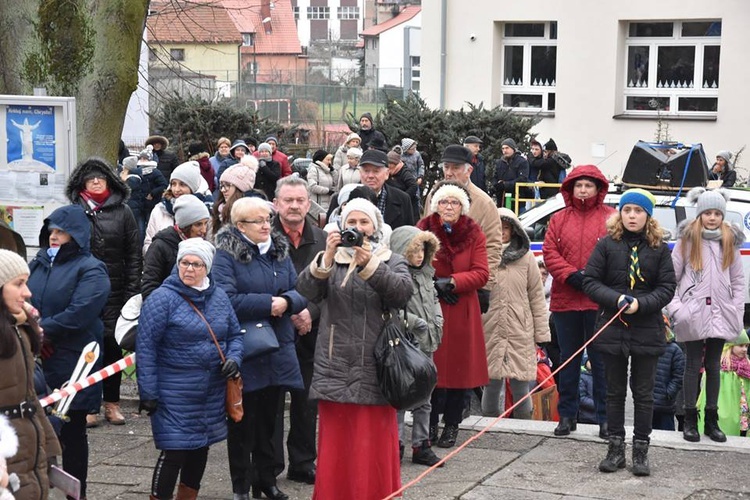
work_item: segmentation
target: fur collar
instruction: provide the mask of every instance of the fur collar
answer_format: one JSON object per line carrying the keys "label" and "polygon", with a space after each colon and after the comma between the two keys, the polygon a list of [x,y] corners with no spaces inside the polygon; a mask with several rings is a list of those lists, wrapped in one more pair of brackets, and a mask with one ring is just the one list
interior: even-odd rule
{"label": "fur collar", "polygon": [[[691,225],[693,221],[692,219],[685,219],[678,224],[676,239],[680,239],[684,238],[689,239],[692,235],[692,229]],[[727,222],[735,238],[734,244],[735,248],[740,248],[746,239],[743,229],[735,223],[731,223]]]}
{"label": "fur collar", "polygon": [[[258,248],[244,237],[236,227],[226,225],[220,229],[215,238],[215,245],[218,250],[222,250],[226,252],[236,260],[242,263],[250,263],[258,253]],[[272,246],[268,253],[270,257],[278,261],[281,261],[289,257],[289,246],[288,239],[279,231],[274,229],[271,233]]]}
{"label": "fur collar", "polygon": [[509,217],[502,217],[502,221],[511,224],[512,230],[511,239],[508,246],[503,250],[501,257],[501,265],[507,266],[509,264],[518,260],[526,254],[530,248],[530,243],[529,238],[517,219]]}
{"label": "fur collar", "polygon": [[433,213],[418,223],[420,229],[431,231],[438,239],[441,246],[435,255],[436,259],[450,261],[457,254],[462,252],[474,243],[475,238],[481,229],[476,222],[468,216],[462,215],[452,227],[452,233],[448,234],[442,224],[439,214]]}

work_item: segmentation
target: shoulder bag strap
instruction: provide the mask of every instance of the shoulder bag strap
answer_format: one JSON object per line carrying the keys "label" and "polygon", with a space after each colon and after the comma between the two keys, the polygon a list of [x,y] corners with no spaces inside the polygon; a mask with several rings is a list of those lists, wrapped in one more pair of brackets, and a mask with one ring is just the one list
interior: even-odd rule
{"label": "shoulder bag strap", "polygon": [[203,321],[206,325],[208,329],[212,339],[219,353],[222,363],[226,361],[224,354],[210,325],[203,314],[200,311],[190,299],[183,295],[182,296],[190,305]]}

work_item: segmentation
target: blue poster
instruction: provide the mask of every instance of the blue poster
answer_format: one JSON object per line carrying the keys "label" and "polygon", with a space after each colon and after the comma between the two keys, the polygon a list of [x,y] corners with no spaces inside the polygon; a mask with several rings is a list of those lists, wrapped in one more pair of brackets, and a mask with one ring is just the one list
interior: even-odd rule
{"label": "blue poster", "polygon": [[55,119],[53,106],[8,105],[6,110],[7,154],[8,169],[12,170],[29,172],[52,173],[56,171],[55,156]]}

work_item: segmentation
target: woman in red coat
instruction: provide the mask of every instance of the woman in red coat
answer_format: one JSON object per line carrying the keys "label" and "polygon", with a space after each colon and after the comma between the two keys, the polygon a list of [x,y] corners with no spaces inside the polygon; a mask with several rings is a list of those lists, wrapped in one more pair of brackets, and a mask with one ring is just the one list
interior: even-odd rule
{"label": "woman in red coat", "polygon": [[437,436],[437,427],[440,413],[444,413],[445,426],[438,442],[437,447],[449,448],[455,445],[464,405],[464,394],[467,389],[486,385],[489,380],[481,315],[477,291],[486,285],[489,275],[485,235],[478,224],[468,217],[470,198],[464,188],[454,183],[446,182],[438,185],[431,199],[431,214],[418,222],[417,226],[421,229],[431,231],[439,238],[441,246],[433,262],[435,269],[435,282],[444,318],[443,336],[441,345],[433,355],[438,372],[438,383],[432,397],[432,411],[430,419],[430,438],[433,442]]}

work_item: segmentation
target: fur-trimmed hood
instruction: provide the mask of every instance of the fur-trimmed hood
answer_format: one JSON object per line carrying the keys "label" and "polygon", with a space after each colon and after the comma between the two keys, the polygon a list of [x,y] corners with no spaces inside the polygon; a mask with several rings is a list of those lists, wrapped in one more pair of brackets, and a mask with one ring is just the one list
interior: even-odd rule
{"label": "fur-trimmed hood", "polygon": [[[235,226],[226,225],[219,230],[215,237],[215,245],[218,250],[222,250],[226,252],[234,259],[242,263],[250,263],[258,252],[258,247],[245,238],[239,230]],[[289,244],[288,240],[282,233],[274,228],[271,233],[272,246],[267,254],[279,262],[285,259],[289,256]]]}
{"label": "fur-trimmed hood", "polygon": [[502,222],[510,223],[512,230],[511,240],[509,244],[503,251],[501,257],[501,265],[507,265],[523,257],[530,250],[530,241],[528,235],[522,227],[520,222],[515,213],[504,207],[497,210]]}
{"label": "fur-trimmed hood", "polygon": [[126,183],[121,179],[115,170],[106,160],[96,157],[91,157],[78,165],[72,173],[67,183],[65,193],[67,198],[73,203],[78,203],[80,194],[85,188],[85,183],[84,178],[89,174],[93,172],[97,172],[104,175],[107,181],[107,186],[111,193],[110,199],[105,204],[110,204],[110,200],[113,202],[126,202],[130,194],[130,190]]}
{"label": "fur-trimmed hood", "polygon": [[[692,235],[692,223],[694,219],[685,219],[679,223],[675,239],[681,239],[685,238],[690,239]],[[735,238],[734,243],[735,248],[740,248],[746,240],[745,234],[742,228],[738,224],[724,221],[729,226]]]}
{"label": "fur-trimmed hood", "polygon": [[[424,260],[421,269],[428,265],[430,265],[435,255],[440,248],[440,243],[437,237],[432,233],[428,231],[424,231],[414,226],[403,226],[394,230],[390,239],[390,247],[393,252],[402,255],[409,263],[411,256],[415,254],[420,248],[424,248]],[[410,264],[410,270],[414,269]]]}

